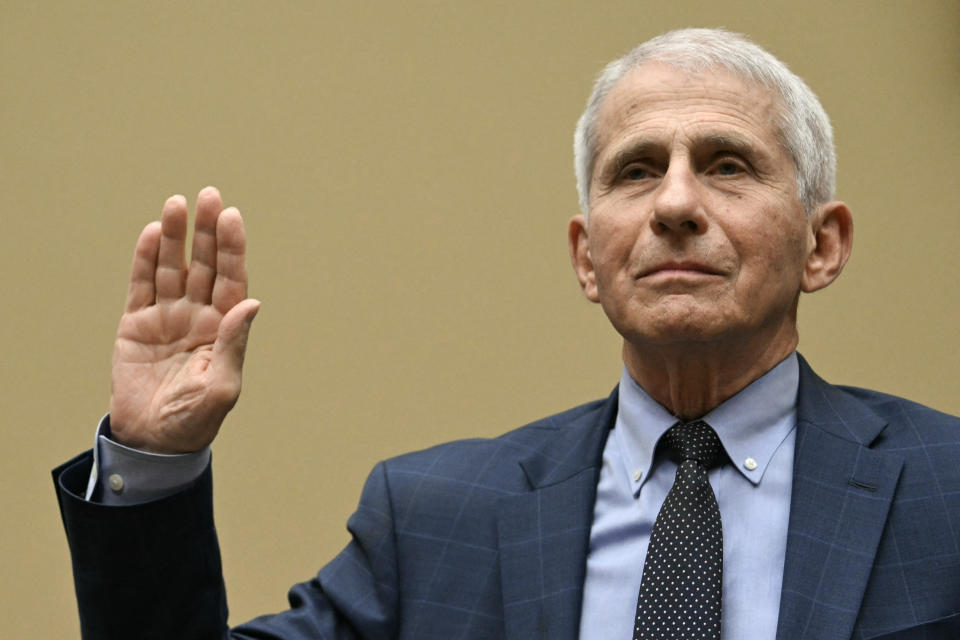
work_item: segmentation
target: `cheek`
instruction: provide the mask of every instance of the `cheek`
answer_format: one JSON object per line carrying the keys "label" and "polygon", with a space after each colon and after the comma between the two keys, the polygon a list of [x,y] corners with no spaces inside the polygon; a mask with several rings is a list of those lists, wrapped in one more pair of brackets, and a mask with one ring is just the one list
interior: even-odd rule
{"label": "cheek", "polygon": [[590,231],[590,254],[593,261],[595,270],[609,276],[627,267],[634,258],[632,254],[636,246],[635,233],[631,233],[630,229],[607,226]]}
{"label": "cheek", "polygon": [[741,249],[742,267],[741,277],[747,279],[748,289],[753,291],[766,290],[772,295],[783,294],[792,297],[798,291],[804,266],[804,249],[802,235],[791,230],[786,236],[770,231],[755,232],[750,242]]}

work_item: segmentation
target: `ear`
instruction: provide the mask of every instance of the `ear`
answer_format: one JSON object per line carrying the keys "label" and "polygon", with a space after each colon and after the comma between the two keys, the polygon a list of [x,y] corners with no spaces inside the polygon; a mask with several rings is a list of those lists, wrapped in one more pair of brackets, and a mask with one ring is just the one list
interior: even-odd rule
{"label": "ear", "polygon": [[592,302],[599,302],[594,268],[588,242],[588,227],[586,218],[582,213],[571,218],[568,229],[568,241],[571,262],[586,298]]}
{"label": "ear", "polygon": [[801,283],[802,291],[810,293],[828,286],[839,276],[851,253],[853,240],[853,224],[851,212],[844,202],[833,201],[820,206],[811,217],[812,246],[808,255]]}

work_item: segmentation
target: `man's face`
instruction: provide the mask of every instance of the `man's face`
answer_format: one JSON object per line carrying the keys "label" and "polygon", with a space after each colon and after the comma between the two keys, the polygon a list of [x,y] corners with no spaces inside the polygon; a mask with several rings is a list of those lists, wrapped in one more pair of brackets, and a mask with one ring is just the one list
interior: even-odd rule
{"label": "man's face", "polygon": [[795,335],[796,304],[806,261],[814,242],[811,227],[798,198],[794,164],[778,142],[775,120],[780,103],[766,91],[720,69],[693,75],[662,64],[648,64],[633,70],[616,84],[602,105],[597,130],[597,153],[591,182],[589,220],[571,224],[571,243],[586,250],[577,267],[587,298],[600,303],[616,329],[633,345],[705,342]]}

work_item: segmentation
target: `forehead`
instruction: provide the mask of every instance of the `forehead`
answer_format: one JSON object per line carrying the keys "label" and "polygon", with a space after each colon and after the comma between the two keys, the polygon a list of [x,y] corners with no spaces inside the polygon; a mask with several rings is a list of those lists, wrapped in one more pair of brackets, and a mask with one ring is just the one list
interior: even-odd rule
{"label": "forehead", "polygon": [[779,98],[765,88],[742,78],[722,68],[708,68],[701,71],[686,71],[661,63],[648,63],[631,70],[620,79],[602,103],[597,121],[596,136],[596,161],[609,150],[642,138],[653,144],[695,143],[698,138],[737,137],[759,147],[779,148],[777,120],[781,105]]}

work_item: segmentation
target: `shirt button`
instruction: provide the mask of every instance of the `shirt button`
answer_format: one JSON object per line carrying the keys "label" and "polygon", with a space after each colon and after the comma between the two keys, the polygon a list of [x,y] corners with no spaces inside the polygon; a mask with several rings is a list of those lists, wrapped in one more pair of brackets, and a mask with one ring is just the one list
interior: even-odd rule
{"label": "shirt button", "polygon": [[638,468],[634,471],[633,475],[633,479],[636,483],[637,482],[641,479],[643,474],[643,470]]}
{"label": "shirt button", "polygon": [[758,463],[751,456],[745,459],[743,464],[745,468],[749,471],[754,471],[758,467]]}
{"label": "shirt button", "polygon": [[108,479],[108,483],[112,491],[117,494],[121,493],[124,487],[124,482],[123,477],[119,474],[114,473],[110,475]]}

